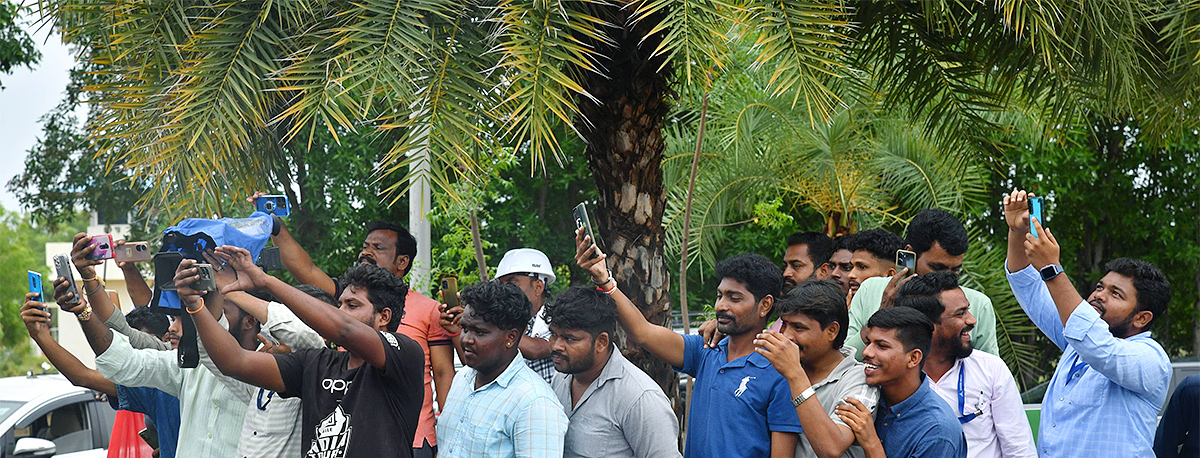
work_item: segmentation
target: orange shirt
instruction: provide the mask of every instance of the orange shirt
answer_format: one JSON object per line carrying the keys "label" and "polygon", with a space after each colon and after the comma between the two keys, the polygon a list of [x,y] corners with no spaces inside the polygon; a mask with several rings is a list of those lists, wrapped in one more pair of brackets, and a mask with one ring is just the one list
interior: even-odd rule
{"label": "orange shirt", "polygon": [[425,356],[423,373],[424,381],[424,399],[413,444],[413,448],[420,448],[426,440],[431,445],[436,445],[435,418],[433,410],[432,368],[429,347],[440,345],[451,345],[450,337],[439,323],[440,314],[438,302],[410,289],[405,297],[404,314],[396,331],[418,342]]}

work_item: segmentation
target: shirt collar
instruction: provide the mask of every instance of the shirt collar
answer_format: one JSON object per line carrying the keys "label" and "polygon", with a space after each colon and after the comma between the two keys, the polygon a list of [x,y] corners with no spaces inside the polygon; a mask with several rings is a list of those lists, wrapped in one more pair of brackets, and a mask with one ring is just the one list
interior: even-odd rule
{"label": "shirt collar", "polygon": [[839,351],[843,356],[842,361],[822,380],[814,384],[812,388],[816,389],[825,385],[838,382],[848,371],[856,368],[859,364],[854,357],[857,350],[853,347],[849,346],[843,346]]}
{"label": "shirt collar", "polygon": [[[747,362],[759,368],[764,368],[771,367],[770,361],[764,356],[753,350],[749,355],[724,363],[722,367],[744,367]],[[718,350],[728,356],[728,345],[730,338],[727,336],[718,343]]]}
{"label": "shirt collar", "polygon": [[[474,391],[481,391],[486,389],[490,386],[494,384],[498,386],[502,389],[507,388],[517,376],[521,368],[525,366],[524,359],[517,353],[506,369],[491,382]],[[475,373],[476,378],[479,374],[477,370]]]}
{"label": "shirt collar", "polygon": [[894,405],[888,406],[888,410],[898,416],[902,415],[906,412],[924,405],[927,394],[932,391],[929,385],[930,381],[923,372],[920,373],[921,383],[915,392],[903,401]]}

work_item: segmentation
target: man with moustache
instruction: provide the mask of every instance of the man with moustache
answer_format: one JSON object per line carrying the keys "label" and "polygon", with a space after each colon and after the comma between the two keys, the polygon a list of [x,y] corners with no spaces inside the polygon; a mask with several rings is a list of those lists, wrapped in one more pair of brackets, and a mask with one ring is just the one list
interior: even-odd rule
{"label": "man with moustache", "polygon": [[968,458],[1031,458],[1036,456],[1031,432],[1016,383],[1007,366],[998,356],[973,350],[971,335],[976,323],[968,301],[953,272],[941,271],[915,277],[902,286],[894,303],[894,307],[909,307],[924,313],[934,324],[934,332],[929,356],[925,360],[924,371],[938,395],[957,413],[967,441]]}
{"label": "man with moustache", "polygon": [[846,398],[846,403],[837,407],[836,412],[854,433],[867,458],[966,458],[967,446],[962,429],[954,413],[946,403],[940,400],[922,370],[925,355],[929,354],[933,325],[924,314],[908,307],[892,307],[879,310],[869,319],[863,338],[868,342],[864,352],[866,383],[879,386],[882,397],[874,422],[869,411],[858,399]]}
{"label": "man with moustache", "polygon": [[1028,199],[1030,195],[1021,189],[1004,196],[1004,211],[1009,230],[1006,269],[1010,286],[1019,303],[1032,320],[1063,352],[1043,399],[1038,439],[1038,456],[1069,457],[1125,456],[1154,458],[1152,446],[1158,412],[1166,398],[1171,374],[1170,361],[1159,343],[1152,338],[1149,329],[1155,321],[1166,313],[1171,294],[1170,284],[1160,270],[1148,262],[1126,258],[1115,259],[1106,265],[1107,270],[1085,302],[1063,271],[1059,258],[1060,248],[1052,232],[1030,217]]}
{"label": "man with moustache", "polygon": [[623,356],[613,340],[615,335],[617,311],[614,301],[600,290],[589,287],[573,287],[561,293],[547,308],[546,317],[549,322],[551,355],[557,373],[550,383],[569,420],[565,441],[564,458],[587,457],[625,458],[678,457],[678,421],[669,401],[657,383]]}
{"label": "man with moustache", "polygon": [[465,368],[457,374],[448,398],[448,405],[438,420],[439,456],[443,458],[559,458],[563,456],[565,434],[569,425],[562,408],[549,385],[518,356],[518,346],[532,313],[528,299],[517,286],[492,280],[479,283],[463,289],[459,299],[465,306],[459,321]]}
{"label": "man with moustache", "polygon": [[[833,238],[833,251],[828,261],[829,269],[829,278],[837,282],[845,295],[849,296],[849,274],[853,269],[853,265],[851,262],[853,254],[847,247],[855,234],[850,234]],[[857,340],[856,336],[853,340]]]}
{"label": "man with moustache", "polygon": [[822,279],[829,278],[831,271],[830,258],[834,250],[833,242],[825,233],[815,232],[798,232],[790,235],[787,240],[787,244],[784,256],[784,285],[783,289],[785,293],[798,284],[811,278]]}

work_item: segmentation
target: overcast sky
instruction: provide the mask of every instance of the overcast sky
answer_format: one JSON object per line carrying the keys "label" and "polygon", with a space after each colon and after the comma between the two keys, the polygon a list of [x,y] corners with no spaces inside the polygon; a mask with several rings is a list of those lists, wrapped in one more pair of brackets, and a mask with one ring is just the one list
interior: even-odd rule
{"label": "overcast sky", "polygon": [[4,87],[0,92],[0,169],[0,204],[7,210],[19,210],[19,204],[14,195],[5,188],[9,180],[22,171],[26,152],[34,146],[41,133],[40,117],[51,110],[63,97],[69,78],[69,70],[74,64],[74,59],[55,33],[50,33],[48,26],[37,32],[31,24],[25,23],[25,27],[34,37],[42,56],[41,61],[32,70],[22,67],[7,75],[0,75],[0,82]]}

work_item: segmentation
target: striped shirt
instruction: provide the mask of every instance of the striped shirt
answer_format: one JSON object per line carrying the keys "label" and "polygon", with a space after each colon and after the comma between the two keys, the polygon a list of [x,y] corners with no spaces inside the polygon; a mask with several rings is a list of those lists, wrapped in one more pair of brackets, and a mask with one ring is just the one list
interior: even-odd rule
{"label": "striped shirt", "polygon": [[562,458],[564,448],[564,439],[568,424],[563,408],[549,385],[542,380],[518,358],[513,358],[507,368],[494,380],[477,389],[474,388],[477,372],[469,367],[458,372],[448,394],[447,405],[437,423],[440,458]]}
{"label": "striped shirt", "polygon": [[[548,339],[550,335],[550,331],[545,316],[546,308],[544,305],[538,314],[532,317],[529,322],[524,335],[541,339]],[[557,373],[554,368],[552,359],[548,356],[546,358],[534,359],[530,359],[522,357],[526,364],[547,383],[551,383],[554,376]]]}

